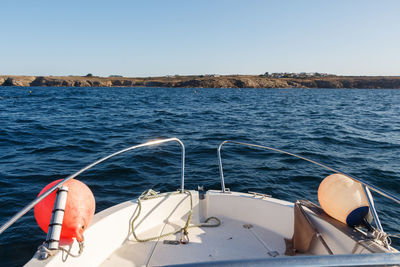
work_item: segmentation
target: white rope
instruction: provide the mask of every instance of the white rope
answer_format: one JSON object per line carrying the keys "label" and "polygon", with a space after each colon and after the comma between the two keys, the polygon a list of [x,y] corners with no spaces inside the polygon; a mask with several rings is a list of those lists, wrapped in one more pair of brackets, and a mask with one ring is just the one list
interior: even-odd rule
{"label": "white rope", "polygon": [[43,242],[38,248],[37,253],[41,254],[42,256],[44,253],[48,255],[49,256],[53,256],[57,254],[59,252],[57,251],[62,251],[66,253],[67,255],[68,256],[75,257],[75,258],[80,256],[81,255],[83,251],[84,245],[83,240],[82,242],[78,242],[79,246],[79,249],[78,254],[75,254],[71,253],[72,246],[72,244],[68,250],[60,246],[59,245],[58,249],[48,249],[46,245],[46,242]]}

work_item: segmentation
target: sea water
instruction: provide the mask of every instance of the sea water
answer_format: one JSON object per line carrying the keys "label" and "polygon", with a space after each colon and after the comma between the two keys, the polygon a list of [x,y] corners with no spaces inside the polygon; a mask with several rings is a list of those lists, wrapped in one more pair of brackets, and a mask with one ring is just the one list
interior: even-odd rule
{"label": "sea water", "polygon": [[[290,151],[320,162],[371,183],[396,195],[400,194],[400,90],[322,89],[208,89],[180,88],[104,88],[0,87],[0,225],[4,224],[7,220],[36,197],[39,191],[47,184],[57,179],[64,178],[94,161],[123,148],[159,138],[177,137],[184,142],[186,149],[185,189],[193,189],[203,185],[207,189],[221,189],[217,159],[217,146],[226,139],[265,145]],[[96,212],[118,203],[135,198],[143,191],[150,188],[159,191],[172,191],[180,187],[180,147],[174,143],[136,150],[116,157],[78,177],[90,187],[96,197]],[[317,202],[318,185],[330,172],[303,161],[275,153],[228,144],[222,150],[226,185],[233,191],[255,191],[286,200],[307,199]],[[0,266],[19,266],[28,261],[45,238],[45,234],[37,227],[32,210],[0,236]],[[385,230],[392,233],[400,232],[398,221],[400,217],[399,206],[374,194],[377,209]]]}

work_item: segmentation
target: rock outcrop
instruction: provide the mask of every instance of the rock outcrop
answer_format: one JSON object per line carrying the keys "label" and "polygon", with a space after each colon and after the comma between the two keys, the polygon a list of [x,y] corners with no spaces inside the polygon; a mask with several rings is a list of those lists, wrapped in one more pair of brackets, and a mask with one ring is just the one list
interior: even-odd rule
{"label": "rock outcrop", "polygon": [[37,78],[33,76],[10,76],[8,77],[2,77],[4,80],[2,85],[5,86],[24,86],[22,87],[30,86],[30,84]]}
{"label": "rock outcrop", "polygon": [[94,77],[68,76],[64,77],[48,76],[0,76],[0,86],[44,86],[59,87],[63,86],[70,87],[173,87],[198,88],[363,88],[367,89],[372,88],[382,88],[395,89],[400,88],[400,76],[390,77],[358,77],[334,76],[309,78],[275,78],[259,76],[241,75],[228,75],[226,76],[185,76],[163,77],[136,78],[114,77],[105,78],[103,77]]}

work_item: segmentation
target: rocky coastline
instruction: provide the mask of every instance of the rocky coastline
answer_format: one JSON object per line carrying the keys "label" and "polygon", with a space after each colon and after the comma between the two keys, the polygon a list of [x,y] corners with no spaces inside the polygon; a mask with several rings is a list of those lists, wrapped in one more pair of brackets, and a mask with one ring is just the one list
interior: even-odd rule
{"label": "rocky coastline", "polygon": [[37,86],[60,87],[171,87],[194,88],[348,88],[371,89],[400,89],[400,76],[340,76],[318,77],[296,78],[275,78],[252,75],[237,75],[215,76],[206,75],[194,76],[149,77],[145,78],[105,77],[90,76],[92,77],[80,76],[10,76],[4,75],[0,77],[0,86],[20,86],[24,87]]}

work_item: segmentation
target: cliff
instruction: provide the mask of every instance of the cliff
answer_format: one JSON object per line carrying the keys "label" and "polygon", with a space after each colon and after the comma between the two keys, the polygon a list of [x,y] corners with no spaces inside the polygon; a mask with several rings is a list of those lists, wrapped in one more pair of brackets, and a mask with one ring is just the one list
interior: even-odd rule
{"label": "cliff", "polygon": [[356,88],[377,89],[381,88],[394,89],[400,89],[400,76],[395,76],[391,77],[387,76],[335,76],[323,77],[301,78],[273,78],[267,77],[246,75],[208,76],[184,76],[162,77],[135,78],[113,77],[106,78],[102,77],[62,76],[3,76],[0,76],[0,86],[47,86],[58,87],[62,86],[75,87],[176,87],[199,88]]}

